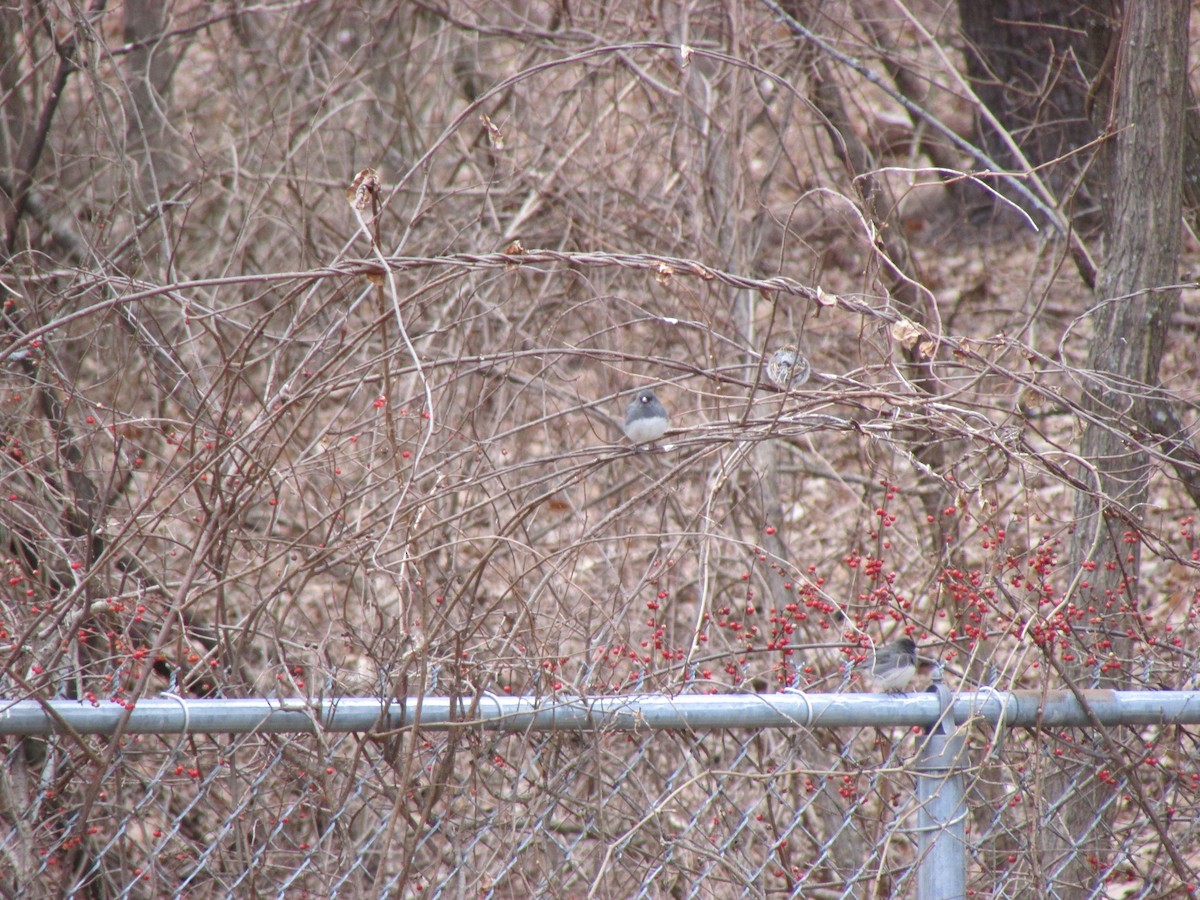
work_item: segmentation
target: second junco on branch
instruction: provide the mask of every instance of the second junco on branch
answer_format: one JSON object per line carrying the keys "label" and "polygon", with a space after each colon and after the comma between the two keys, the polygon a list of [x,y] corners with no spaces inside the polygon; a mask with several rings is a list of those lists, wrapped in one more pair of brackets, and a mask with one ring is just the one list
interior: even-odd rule
{"label": "second junco on branch", "polygon": [[873,657],[869,681],[872,690],[878,692],[895,693],[903,691],[915,675],[917,667],[917,654],[915,642],[907,636],[900,638],[894,642],[876,650]]}
{"label": "second junco on branch", "polygon": [[652,390],[642,390],[632,399],[627,407],[624,428],[625,433],[632,443],[641,444],[655,441],[665,433],[669,425],[669,417],[666,409]]}

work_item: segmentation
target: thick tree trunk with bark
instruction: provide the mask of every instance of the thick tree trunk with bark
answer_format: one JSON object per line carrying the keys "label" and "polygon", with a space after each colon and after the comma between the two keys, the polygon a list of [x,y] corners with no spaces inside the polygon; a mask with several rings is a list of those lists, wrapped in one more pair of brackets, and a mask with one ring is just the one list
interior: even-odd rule
{"label": "thick tree trunk with bark", "polygon": [[[1077,625],[1062,647],[1045,648],[1051,655],[1069,647],[1072,659],[1057,666],[1077,686],[1121,687],[1129,682],[1125,666],[1132,657],[1130,641],[1139,610],[1140,523],[1145,511],[1151,460],[1136,436],[1146,431],[1169,319],[1179,297],[1176,287],[1182,210],[1182,152],[1185,117],[1188,3],[1184,0],[1151,4],[1129,3],[1116,66],[1105,249],[1093,312],[1094,332],[1083,388],[1083,406],[1089,416],[1081,445],[1081,479],[1090,489],[1077,492],[1069,574],[1075,578],[1065,599],[1067,615]],[[1104,848],[1097,843],[1107,831],[1096,826],[1096,817],[1108,815],[1111,788],[1095,779],[1095,767],[1086,762],[1050,780],[1047,800],[1068,796],[1059,818],[1048,826],[1046,872],[1056,873],[1056,896],[1090,896],[1097,862],[1102,863]],[[1077,618],[1070,611],[1085,609],[1088,614]]]}
{"label": "thick tree trunk with bark", "polygon": [[1121,615],[1124,601],[1135,602],[1139,543],[1134,540],[1146,497],[1150,463],[1148,453],[1131,438],[1147,422],[1170,316],[1178,301],[1177,269],[1180,244],[1187,3],[1175,0],[1168,4],[1130,5],[1115,111],[1111,193],[1104,260],[1100,273],[1083,404],[1092,417],[1084,432],[1081,455],[1089,464],[1082,477],[1094,490],[1078,493],[1072,563],[1096,563],[1076,589],[1080,600],[1096,603],[1103,614]]}
{"label": "thick tree trunk with bark", "polygon": [[[1083,4],[1069,0],[958,0],[961,30],[969,42],[964,65],[977,97],[1013,139],[1028,162],[1036,166],[1048,165],[1045,177],[1056,193],[1064,194],[1083,186],[1098,194],[1104,180],[1104,171],[1093,164],[1093,153],[1076,154],[1100,135],[1108,106],[1115,52],[1114,26],[1120,10],[1117,0],[1100,0]],[[979,140],[993,158],[1006,165],[1022,168],[1005,137],[983,121],[979,123]],[[1093,210],[1098,198],[1073,203],[1075,213]]]}

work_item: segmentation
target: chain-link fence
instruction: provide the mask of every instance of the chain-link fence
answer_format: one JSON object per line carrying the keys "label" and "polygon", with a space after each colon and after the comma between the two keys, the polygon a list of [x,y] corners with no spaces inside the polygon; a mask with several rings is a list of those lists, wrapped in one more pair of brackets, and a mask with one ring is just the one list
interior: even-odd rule
{"label": "chain-link fence", "polygon": [[[6,896],[278,896],[915,897],[1148,896],[1184,896],[1195,871],[1198,778],[1175,767],[1194,754],[1183,728],[1200,721],[1200,694],[1179,692],[977,693],[954,698],[947,691],[903,696],[796,694],[667,697],[410,699],[385,706],[376,700],[300,701],[149,699],[129,714],[117,704],[8,703],[0,720],[6,740],[2,850]],[[1096,788],[1100,800],[1084,832],[1068,833],[1058,818],[1064,797]],[[1104,768],[1105,742],[1135,735],[1148,750],[1137,769]],[[1068,859],[1084,853],[1095,877],[1089,886],[1061,882]]]}

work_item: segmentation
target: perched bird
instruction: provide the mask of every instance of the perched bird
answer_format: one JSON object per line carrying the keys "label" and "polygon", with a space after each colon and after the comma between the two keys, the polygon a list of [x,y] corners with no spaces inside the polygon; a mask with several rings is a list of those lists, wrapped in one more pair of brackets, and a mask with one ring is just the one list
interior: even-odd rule
{"label": "perched bird", "polygon": [[917,667],[917,652],[915,642],[907,636],[875,651],[869,680],[871,689],[877,692],[895,693],[903,691],[915,675]]}
{"label": "perched bird", "polygon": [[624,426],[625,433],[631,442],[638,444],[653,442],[665,433],[669,425],[669,417],[666,409],[652,390],[645,390],[638,393],[630,402],[627,408]]}
{"label": "perched bird", "polygon": [[766,373],[769,380],[782,390],[787,391],[802,385],[809,379],[811,372],[811,365],[805,356],[799,353],[795,345],[789,344],[777,350],[766,362]]}

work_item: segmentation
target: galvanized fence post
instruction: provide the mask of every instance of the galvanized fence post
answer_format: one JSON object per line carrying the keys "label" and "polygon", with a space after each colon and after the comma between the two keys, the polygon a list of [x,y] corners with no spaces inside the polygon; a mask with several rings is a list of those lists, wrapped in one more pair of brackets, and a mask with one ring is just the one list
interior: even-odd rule
{"label": "galvanized fence post", "polygon": [[938,695],[942,715],[930,729],[919,750],[916,763],[918,803],[917,820],[918,827],[917,900],[962,900],[966,895],[966,874],[967,862],[965,789],[966,741],[954,718],[952,693],[935,674],[935,684],[929,689]]}

